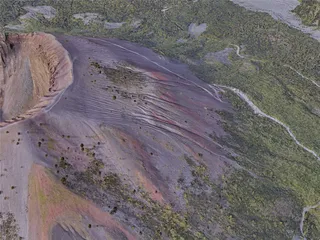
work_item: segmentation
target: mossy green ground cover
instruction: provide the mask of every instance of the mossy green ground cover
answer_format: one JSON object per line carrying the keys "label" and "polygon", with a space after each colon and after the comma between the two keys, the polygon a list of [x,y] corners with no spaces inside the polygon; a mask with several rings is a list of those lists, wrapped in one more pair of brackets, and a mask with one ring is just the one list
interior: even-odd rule
{"label": "mossy green ground cover", "polygon": [[[148,47],[161,54],[187,63],[197,76],[204,81],[235,87],[245,92],[261,110],[287,124],[301,143],[320,154],[320,100],[320,90],[310,81],[304,79],[285,65],[289,65],[314,81],[319,81],[320,61],[319,42],[290,27],[273,19],[267,14],[248,11],[226,0],[205,0],[196,2],[179,0],[151,1],[143,0],[129,1],[123,0],[109,1],[99,0],[94,3],[85,0],[71,1],[55,1],[47,0],[38,2],[37,5],[45,4],[55,7],[58,11],[57,17],[52,21],[32,21],[29,31],[40,31],[62,32],[66,34],[113,37],[133,41]],[[299,227],[303,206],[316,204],[320,199],[320,162],[313,156],[294,143],[284,128],[268,120],[255,115],[245,103],[232,93],[226,92],[226,96],[237,111],[234,113],[220,112],[225,120],[221,123],[231,136],[218,140],[238,153],[234,159],[242,166],[256,174],[256,178],[243,171],[236,171],[222,179],[223,185],[218,185],[208,182],[205,176],[205,170],[198,174],[193,187],[201,190],[202,194],[197,194],[191,189],[185,189],[185,198],[188,203],[187,224],[182,226],[180,217],[173,216],[171,210],[169,215],[155,207],[155,216],[161,223],[175,223],[165,230],[174,239],[187,239],[202,238],[212,239],[212,235],[219,239],[236,236],[242,239],[291,239],[295,235],[299,235]],[[71,15],[82,12],[94,12],[102,14],[109,22],[128,22],[122,28],[110,30],[105,29],[98,23],[93,23],[87,26],[73,19]],[[221,51],[232,44],[243,46],[241,54],[246,58],[239,58],[234,52],[229,58],[232,64],[228,66],[219,63],[209,64],[202,60],[207,53]],[[320,235],[320,209],[308,212],[304,225],[304,231],[308,239],[317,239]],[[209,28],[197,39],[189,36],[188,29],[190,23],[206,23]],[[132,28],[129,23],[136,19],[141,19],[141,27]],[[177,43],[180,38],[186,39],[186,43]],[[165,13],[161,11],[166,5],[169,9]],[[208,193],[207,188],[212,189],[212,193]],[[229,204],[223,205],[224,200]]]}
{"label": "mossy green ground cover", "polygon": [[302,20],[305,25],[315,26],[319,28],[320,26],[320,1],[316,0],[298,0],[302,3],[300,5],[295,8],[293,12],[297,14]]}

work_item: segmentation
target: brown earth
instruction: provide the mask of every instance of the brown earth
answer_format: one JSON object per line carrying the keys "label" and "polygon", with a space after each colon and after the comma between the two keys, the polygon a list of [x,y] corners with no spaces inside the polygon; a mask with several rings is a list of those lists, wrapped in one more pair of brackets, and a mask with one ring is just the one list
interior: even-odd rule
{"label": "brown earth", "polygon": [[0,128],[14,122],[35,116],[38,112],[52,104],[61,92],[72,83],[72,64],[66,51],[61,45],[52,35],[41,33],[33,34],[11,34],[7,36],[0,36],[0,107]]}

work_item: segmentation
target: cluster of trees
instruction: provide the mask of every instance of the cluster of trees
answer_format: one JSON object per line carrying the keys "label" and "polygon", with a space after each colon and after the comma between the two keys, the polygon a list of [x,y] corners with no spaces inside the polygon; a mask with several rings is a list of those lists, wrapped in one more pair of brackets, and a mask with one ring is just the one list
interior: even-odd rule
{"label": "cluster of trees", "polygon": [[302,2],[294,11],[302,20],[305,25],[308,25],[320,27],[320,1],[318,0],[303,0]]}
{"label": "cluster of trees", "polygon": [[31,2],[35,2],[36,1],[24,0],[1,0],[0,3],[1,14],[0,15],[0,30],[8,23],[15,20],[19,15],[23,13],[23,11],[22,7],[26,5],[31,4]]}
{"label": "cluster of trees", "polygon": [[124,19],[124,15],[128,14],[128,10],[133,9],[129,7],[131,4],[129,1],[125,0],[107,1],[109,0],[47,0],[40,0],[37,5],[46,5],[54,7],[57,11],[57,15],[51,23],[51,27],[61,28],[66,29],[72,29],[73,20],[72,15],[78,13],[84,13],[88,12],[92,13],[99,13],[109,21],[120,22]]}

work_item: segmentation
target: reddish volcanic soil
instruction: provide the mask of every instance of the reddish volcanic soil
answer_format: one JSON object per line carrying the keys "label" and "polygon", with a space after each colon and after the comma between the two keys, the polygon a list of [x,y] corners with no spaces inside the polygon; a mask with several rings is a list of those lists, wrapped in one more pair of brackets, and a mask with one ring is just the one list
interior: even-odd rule
{"label": "reddish volcanic soil", "polygon": [[[156,236],[161,239],[167,239],[175,234],[194,234],[199,230],[187,226],[183,219],[191,209],[185,195],[187,191],[198,194],[194,184],[201,181],[200,176],[219,185],[223,176],[239,166],[229,158],[230,152],[215,141],[225,134],[219,123],[220,117],[215,111],[229,109],[229,105],[207,84],[200,81],[184,66],[158,56],[150,50],[125,41],[64,36],[57,36],[57,41],[53,36],[40,33],[31,35],[13,35],[1,40],[2,65],[0,69],[2,121],[0,131],[0,169],[7,169],[5,176],[7,185],[3,193],[11,200],[0,200],[2,208],[9,209],[15,215],[19,236],[29,239],[150,239]],[[208,222],[208,228],[200,231],[209,231],[214,228]],[[18,191],[10,191],[10,185],[15,185]]]}

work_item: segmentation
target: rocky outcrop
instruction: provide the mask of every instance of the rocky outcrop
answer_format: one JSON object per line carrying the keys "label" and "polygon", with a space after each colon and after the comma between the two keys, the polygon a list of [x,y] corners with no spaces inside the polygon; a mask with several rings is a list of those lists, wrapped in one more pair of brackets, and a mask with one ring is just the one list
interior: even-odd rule
{"label": "rocky outcrop", "polygon": [[56,15],[57,13],[56,9],[50,6],[37,6],[35,7],[27,6],[23,8],[23,9],[28,12],[25,15],[21,16],[20,15],[20,20],[31,19],[35,19],[37,20],[39,15],[43,16],[44,18],[49,20],[53,19]]}
{"label": "rocky outcrop", "polygon": [[191,23],[189,26],[188,31],[190,35],[196,38],[200,36],[203,32],[205,32],[207,28],[207,24],[205,23],[201,23],[203,24],[198,25],[194,23]]}
{"label": "rocky outcrop", "polygon": [[16,31],[22,31],[26,30],[28,26],[29,26],[30,20],[39,21],[44,18],[47,21],[51,21],[55,18],[57,14],[57,10],[54,8],[50,6],[34,6],[36,7],[28,6],[23,7],[23,8],[27,13],[21,16],[17,19],[20,23],[21,24],[9,24],[5,26],[5,28]]}
{"label": "rocky outcrop", "polygon": [[84,24],[85,25],[89,25],[91,23],[102,23],[103,16],[97,13],[77,13],[79,14],[75,14],[72,16],[76,19],[77,19],[81,20]]}

